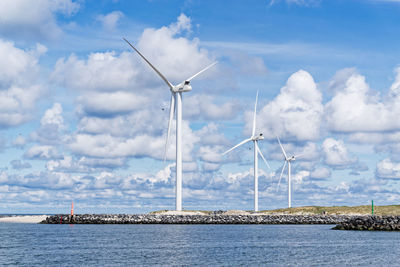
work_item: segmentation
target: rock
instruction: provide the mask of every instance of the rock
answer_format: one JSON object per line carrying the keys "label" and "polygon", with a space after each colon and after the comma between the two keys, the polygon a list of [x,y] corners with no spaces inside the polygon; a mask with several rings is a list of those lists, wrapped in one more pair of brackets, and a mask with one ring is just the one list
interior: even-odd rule
{"label": "rock", "polygon": [[331,229],[338,230],[357,230],[380,231],[400,231],[400,216],[355,216],[340,223]]}
{"label": "rock", "polygon": [[[348,225],[345,223],[355,216],[341,215],[274,215],[252,214],[234,214],[237,212],[232,212],[231,214],[227,214],[224,212],[218,211],[216,212],[211,212],[207,215],[174,215],[152,214],[138,214],[134,215],[118,214],[75,214],[72,220],[69,219],[68,215],[63,214],[50,216],[41,223],[54,224],[128,224],[339,224]],[[362,224],[359,217],[357,217],[359,224]],[[368,225],[373,225],[372,221]],[[393,227],[398,227],[397,224]]]}

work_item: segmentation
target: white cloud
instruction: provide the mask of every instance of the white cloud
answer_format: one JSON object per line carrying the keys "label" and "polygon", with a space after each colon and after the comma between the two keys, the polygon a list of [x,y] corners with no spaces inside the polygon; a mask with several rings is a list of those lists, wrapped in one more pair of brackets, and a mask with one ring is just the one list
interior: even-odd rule
{"label": "white cloud", "polygon": [[391,87],[387,98],[382,99],[378,93],[371,90],[365,80],[365,77],[349,69],[340,71],[333,79],[331,83],[335,85],[336,92],[333,98],[325,105],[325,115],[327,124],[330,130],[337,132],[353,133],[364,132],[382,132],[400,130],[400,124],[397,119],[400,114],[400,69],[396,68],[397,75],[395,80]]}
{"label": "white cloud", "polygon": [[97,116],[106,115],[114,115],[118,114],[127,113],[139,108],[142,108],[148,104],[149,99],[143,96],[131,93],[130,92],[118,91],[119,92],[105,93],[96,93],[94,92],[88,93],[82,96],[78,97],[78,101],[83,105],[85,112],[91,115],[99,115]]}
{"label": "white cloud", "polygon": [[20,148],[24,146],[26,144],[26,140],[25,137],[21,136],[23,135],[19,135],[14,139],[13,143],[12,141],[13,146],[20,147]]}
{"label": "white cloud", "polygon": [[38,57],[47,50],[43,46],[37,45],[36,49],[29,51],[25,51],[15,47],[13,43],[5,41],[0,39],[0,59],[3,67],[0,67],[0,126],[15,126],[23,123],[32,118],[32,113],[36,103],[44,92],[42,85],[38,81],[39,72]]}
{"label": "white cloud", "polygon": [[[114,136],[126,137],[146,134],[153,135],[159,135],[167,130],[168,118],[168,112],[162,112],[159,108],[150,106],[143,108],[137,109],[128,114],[122,114],[120,115],[112,113],[106,113],[106,110],[102,111],[103,114],[88,114],[93,116],[86,116],[82,117],[78,125],[78,130],[80,133],[101,134],[110,134]],[[103,115],[103,117],[92,117],[95,115],[99,116]],[[107,110],[111,110],[109,106]]]}
{"label": "white cloud", "polygon": [[63,110],[60,103],[54,103],[52,107],[46,110],[43,116],[40,121],[40,128],[30,134],[31,139],[38,142],[42,144],[61,144],[63,140],[64,136],[64,130],[67,128],[64,124],[64,119],[62,115]]}
{"label": "white cloud", "polygon": [[51,159],[60,158],[60,155],[56,147],[46,145],[42,146],[38,145],[36,145],[27,150],[23,157],[25,157],[29,159]]}
{"label": "white cloud", "polygon": [[328,168],[324,167],[320,167],[314,170],[310,173],[310,177],[314,179],[326,179],[330,177],[331,177],[331,170]]}
{"label": "white cloud", "polygon": [[[154,71],[126,44],[126,50],[129,51],[118,54],[114,52],[96,53],[91,53],[86,60],[79,59],[77,56],[72,54],[68,59],[61,59],[57,61],[55,69],[52,75],[53,80],[66,87],[82,91],[88,90],[99,91],[105,91],[132,90],[137,91],[148,90],[148,88],[154,88],[162,84],[166,91],[166,86]],[[178,37],[182,32],[190,29],[190,19],[182,14],[177,21],[169,26],[158,29],[149,28],[144,31],[137,43],[137,47],[141,52],[144,55],[169,79],[171,83],[180,82],[190,77],[212,62],[206,50],[199,47],[199,41],[196,39],[191,40],[183,37]],[[196,78],[196,80],[202,79],[211,73],[212,69]]]}
{"label": "white cloud", "polygon": [[[170,26],[157,29],[149,28],[144,31],[138,42],[138,47],[142,54],[146,56],[167,78],[173,84],[181,82],[190,77],[211,63],[212,61],[207,51],[199,47],[199,40],[195,39],[191,40],[183,37],[176,37],[184,32],[190,30],[191,25],[190,19],[183,14],[181,14],[177,22],[170,25]],[[216,67],[196,77],[196,81],[205,77],[214,71]],[[155,73],[147,65],[146,70],[152,73],[152,79],[159,79]]]}
{"label": "white cloud", "polygon": [[291,177],[291,179],[294,183],[299,184],[303,183],[303,180],[308,177],[310,176],[310,172],[305,170],[300,170],[302,171],[292,172]]}
{"label": "white cloud", "polygon": [[350,167],[348,166],[355,163],[358,161],[357,157],[354,157],[350,155],[343,141],[341,140],[336,140],[332,138],[329,138],[325,139],[322,145],[323,153],[324,151],[325,163],[328,165],[337,168],[345,168]]}
{"label": "white cloud", "polygon": [[102,23],[104,29],[107,31],[113,31],[116,27],[120,19],[124,17],[124,14],[120,11],[114,11],[104,15],[100,15],[96,18]]}
{"label": "white cloud", "polygon": [[394,179],[400,179],[400,163],[394,162],[393,163],[390,159],[386,158],[378,163],[377,165],[376,172],[377,177],[381,178]]}
{"label": "white cloud", "polygon": [[118,55],[114,52],[107,52],[103,53],[92,53],[89,55],[87,60],[82,60],[73,54],[66,60],[63,58],[58,60],[55,66],[55,69],[51,76],[52,79],[65,86],[71,89],[82,91],[92,90],[93,91],[110,91],[134,89],[138,90],[141,88],[141,84],[135,79],[138,74],[138,69],[135,65],[137,62],[131,53],[122,53]]}
{"label": "white cloud", "polygon": [[56,14],[59,13],[69,16],[75,13],[79,8],[79,4],[70,0],[38,0],[34,1],[26,0],[2,0],[0,3],[0,32],[9,36],[21,38],[31,38],[35,39],[40,38],[54,38],[60,36],[62,31],[56,20]]}
{"label": "white cloud", "polygon": [[[93,135],[85,134],[78,134],[73,137],[72,143],[69,146],[72,151],[77,154],[94,157],[124,157],[136,155],[137,156],[152,156],[157,151],[163,151],[163,142],[160,138],[156,139],[149,136],[138,136],[132,139],[119,138],[104,134]],[[160,159],[162,153],[157,153]]]}
{"label": "white cloud", "polygon": [[202,94],[198,94],[190,96],[184,98],[183,107],[185,112],[184,113],[185,118],[193,119],[197,120],[201,119],[208,120],[224,120],[231,119],[235,118],[240,110],[239,105],[236,101],[233,101],[225,103],[218,103],[213,96]]}
{"label": "white cloud", "polygon": [[339,90],[332,99],[332,100],[327,103],[325,108],[328,127],[333,131],[342,132],[371,131],[379,131],[391,129],[393,126],[392,115],[383,103],[379,102],[379,98],[371,94],[369,87],[365,81],[365,77],[355,73],[353,73],[345,82],[343,90]]}
{"label": "white cloud", "polygon": [[62,107],[60,103],[54,103],[52,108],[47,110],[46,111],[44,115],[41,119],[40,123],[42,124],[40,125],[54,124],[62,128],[64,125],[63,126],[64,121],[62,115],[62,111],[63,111]]}
{"label": "white cloud", "polygon": [[[309,140],[316,140],[319,136],[321,120],[323,111],[322,100],[322,96],[317,87],[311,75],[305,71],[301,70],[291,75],[286,84],[281,90],[279,95],[260,110],[259,115],[257,119],[258,131],[263,133],[266,138],[273,139],[278,135],[284,139],[293,139],[302,141]],[[253,111],[246,113],[246,132],[250,133],[252,121]]]}

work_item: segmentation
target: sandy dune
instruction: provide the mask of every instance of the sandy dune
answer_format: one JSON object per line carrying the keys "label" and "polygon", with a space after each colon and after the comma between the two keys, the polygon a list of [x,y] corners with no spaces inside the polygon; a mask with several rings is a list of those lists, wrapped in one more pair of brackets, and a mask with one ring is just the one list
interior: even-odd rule
{"label": "sandy dune", "polygon": [[26,216],[19,216],[1,217],[0,219],[0,223],[38,223],[45,219],[46,219],[47,215],[28,215]]}

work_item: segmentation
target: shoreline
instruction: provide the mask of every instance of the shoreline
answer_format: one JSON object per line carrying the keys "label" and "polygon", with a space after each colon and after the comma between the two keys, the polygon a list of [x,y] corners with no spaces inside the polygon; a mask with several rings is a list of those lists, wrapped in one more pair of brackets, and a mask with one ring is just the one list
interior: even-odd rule
{"label": "shoreline", "polygon": [[45,218],[50,217],[47,215],[8,215],[0,217],[0,223],[39,223],[47,219]]}

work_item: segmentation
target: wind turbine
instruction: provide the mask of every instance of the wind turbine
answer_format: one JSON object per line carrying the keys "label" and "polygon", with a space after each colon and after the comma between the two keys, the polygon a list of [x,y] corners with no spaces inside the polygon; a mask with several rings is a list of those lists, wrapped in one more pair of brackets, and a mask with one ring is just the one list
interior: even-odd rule
{"label": "wind turbine", "polygon": [[170,112],[169,116],[169,120],[164,155],[164,162],[166,158],[167,147],[170,135],[170,130],[175,110],[176,110],[176,211],[182,211],[182,92],[188,92],[192,90],[190,83],[192,79],[193,79],[216,64],[218,63],[215,62],[205,68],[189,78],[176,85],[171,84],[160,71],[155,68],[129,41],[124,38],[122,39],[127,42],[131,48],[137,52],[143,59],[161,78],[168,86],[171,92]]}
{"label": "wind turbine", "polygon": [[250,138],[244,140],[238,144],[223,153],[222,155],[224,155],[235,149],[240,146],[248,142],[253,141],[254,147],[254,211],[258,212],[258,155],[260,155],[263,160],[268,167],[269,169],[270,167],[258,146],[258,141],[264,139],[263,134],[259,132],[259,135],[256,135],[256,113],[258,97],[258,90],[257,92],[254,110],[253,123],[252,134]]}
{"label": "wind turbine", "polygon": [[286,166],[287,163],[288,165],[288,207],[291,208],[291,162],[296,160],[296,157],[298,157],[301,155],[294,155],[290,157],[288,157],[282,145],[278,136],[277,135],[277,139],[281,149],[284,156],[284,160],[285,160],[281,173],[277,188],[279,188],[280,182],[283,175],[284,170]]}

